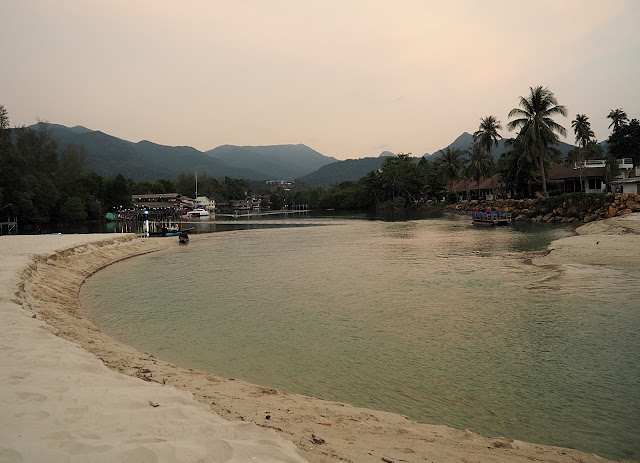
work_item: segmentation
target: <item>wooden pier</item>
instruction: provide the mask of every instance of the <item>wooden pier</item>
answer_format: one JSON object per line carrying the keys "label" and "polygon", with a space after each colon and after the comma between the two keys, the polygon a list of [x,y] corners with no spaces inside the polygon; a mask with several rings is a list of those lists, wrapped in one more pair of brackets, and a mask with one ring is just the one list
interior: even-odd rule
{"label": "wooden pier", "polygon": [[18,226],[17,217],[14,217],[13,220],[7,217],[7,221],[0,222],[0,235],[18,235]]}

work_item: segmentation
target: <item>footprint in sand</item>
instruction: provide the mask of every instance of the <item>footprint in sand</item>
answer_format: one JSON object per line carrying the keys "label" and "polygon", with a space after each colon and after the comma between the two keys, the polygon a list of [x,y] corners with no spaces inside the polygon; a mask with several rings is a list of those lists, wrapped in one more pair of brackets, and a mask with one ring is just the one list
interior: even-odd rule
{"label": "footprint in sand", "polygon": [[87,413],[88,409],[85,405],[84,407],[74,408],[67,408],[64,413],[63,421],[66,423],[74,423],[80,420]]}
{"label": "footprint in sand", "polygon": [[[44,411],[39,411],[37,412],[29,412],[19,413],[14,415],[16,419],[18,419],[24,417],[28,417],[35,420],[41,421],[49,417],[51,413]],[[4,460],[0,460],[1,463]]]}
{"label": "footprint in sand", "polygon": [[47,397],[41,394],[35,393],[23,392],[21,392],[17,394],[20,399],[31,402],[43,402],[47,400]]}
{"label": "footprint in sand", "polygon": [[156,463],[158,460],[157,455],[152,451],[148,449],[142,447],[122,452],[118,456],[117,461],[124,463]]}
{"label": "footprint in sand", "polygon": [[0,448],[0,462],[17,463],[21,463],[24,461],[21,454],[13,449]]}

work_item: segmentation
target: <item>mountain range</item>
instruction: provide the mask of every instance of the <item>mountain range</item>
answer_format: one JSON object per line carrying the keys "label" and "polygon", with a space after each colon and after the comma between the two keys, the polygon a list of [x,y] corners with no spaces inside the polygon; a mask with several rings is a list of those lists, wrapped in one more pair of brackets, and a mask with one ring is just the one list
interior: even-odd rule
{"label": "mountain range", "polygon": [[[146,140],[135,143],[80,126],[70,127],[47,123],[46,128],[63,149],[68,145],[84,146],[88,155],[88,167],[103,177],[113,177],[119,173],[136,181],[154,181],[160,178],[175,180],[182,173],[203,172],[214,178],[222,178],[226,176],[251,180],[292,180],[314,171],[326,164],[337,161],[332,157],[325,156],[304,145],[244,146],[236,146],[226,145],[204,152],[188,146],[170,146],[160,145]],[[28,127],[38,130],[38,124]]]}
{"label": "mountain range", "polygon": [[[81,126],[70,127],[47,123],[46,127],[62,149],[71,144],[85,147],[88,155],[88,167],[103,177],[113,177],[119,173],[136,181],[154,181],[160,178],[175,180],[182,173],[198,172],[217,178],[230,177],[251,180],[298,180],[310,186],[327,186],[347,180],[358,180],[369,172],[380,168],[385,158],[396,154],[384,150],[379,156],[357,159],[339,160],[322,154],[303,144],[262,146],[243,146],[225,145],[203,152],[188,146],[165,146],[148,141],[132,142]],[[449,147],[467,150],[473,142],[473,136],[465,131],[451,143]],[[503,138],[491,152],[496,161],[505,150]],[[565,155],[575,146],[560,141],[556,147]],[[425,153],[424,157],[430,161],[439,157],[439,151],[433,154]],[[38,125],[32,125],[32,129],[38,129]]]}

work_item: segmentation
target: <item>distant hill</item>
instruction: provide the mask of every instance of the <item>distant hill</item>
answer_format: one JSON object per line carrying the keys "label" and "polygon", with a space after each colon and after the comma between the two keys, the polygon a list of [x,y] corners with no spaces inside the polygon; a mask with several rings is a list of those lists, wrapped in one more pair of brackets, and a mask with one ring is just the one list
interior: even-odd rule
{"label": "distant hill", "polygon": [[292,180],[308,174],[330,163],[338,161],[334,158],[325,156],[303,144],[291,145],[253,146],[245,146],[223,145],[205,153],[234,167],[250,167],[254,170],[267,174],[267,179],[278,180]]}
{"label": "distant hill", "polygon": [[[470,148],[473,142],[473,135],[466,132],[464,132],[459,136],[449,145],[447,147],[457,148],[466,151]],[[498,160],[502,153],[506,152],[505,145],[505,141],[508,139],[503,138],[498,141],[498,146],[493,145],[492,154],[494,161]],[[562,154],[565,158],[569,151],[575,148],[575,146],[561,141],[555,146]],[[425,154],[426,159],[435,159],[441,156],[440,150],[431,155]]]}
{"label": "distant hill", "polygon": [[[297,177],[311,172],[336,159],[326,157],[303,145],[287,145],[283,147],[235,147],[240,150],[230,150],[226,147],[221,147],[220,154],[231,162],[212,156],[213,150],[204,153],[192,147],[184,146],[170,147],[147,141],[135,143],[80,126],[70,128],[62,125],[46,123],[47,128],[63,148],[70,144],[86,147],[88,155],[88,167],[103,177],[111,177],[121,173],[126,177],[139,181],[163,178],[174,180],[182,173],[189,173],[197,171],[215,178],[222,178],[226,176],[251,180],[266,180],[270,179],[293,180]],[[250,156],[240,155],[235,159],[234,154],[250,152]],[[37,130],[38,124],[29,127]],[[262,167],[270,167],[263,171]]]}
{"label": "distant hill", "polygon": [[370,158],[354,159],[350,159],[342,161],[338,161],[324,166],[312,173],[298,179],[311,187],[321,186],[326,188],[334,184],[348,180],[358,180],[370,172],[380,168],[386,157],[379,157],[375,158],[371,157]]}
{"label": "distant hill", "polygon": [[[338,161],[322,167],[316,171],[300,178],[306,185],[328,187],[334,184],[349,180],[357,180],[361,178],[371,171],[380,168],[385,158],[389,156],[396,156],[392,152],[384,151],[376,158],[372,158],[352,159],[344,161]],[[464,132],[448,146],[466,151],[470,147],[473,142],[473,137],[470,133]],[[498,146],[494,146],[492,154],[496,162],[505,149],[505,139],[499,140]],[[564,142],[560,142],[557,147],[564,157],[574,146]],[[426,152],[423,157],[432,161],[440,157],[440,152],[430,155]]]}

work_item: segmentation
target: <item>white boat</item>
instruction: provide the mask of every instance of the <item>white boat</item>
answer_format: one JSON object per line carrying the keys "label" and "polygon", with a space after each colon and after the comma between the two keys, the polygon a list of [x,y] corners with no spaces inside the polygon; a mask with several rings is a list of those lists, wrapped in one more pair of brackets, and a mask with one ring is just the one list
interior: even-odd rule
{"label": "white boat", "polygon": [[186,214],[188,215],[186,216],[194,218],[199,217],[206,217],[210,216],[210,212],[203,208],[196,208]]}

